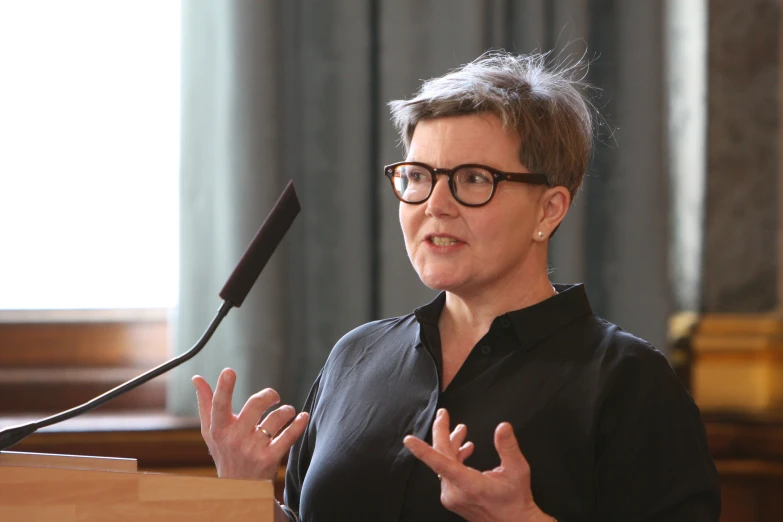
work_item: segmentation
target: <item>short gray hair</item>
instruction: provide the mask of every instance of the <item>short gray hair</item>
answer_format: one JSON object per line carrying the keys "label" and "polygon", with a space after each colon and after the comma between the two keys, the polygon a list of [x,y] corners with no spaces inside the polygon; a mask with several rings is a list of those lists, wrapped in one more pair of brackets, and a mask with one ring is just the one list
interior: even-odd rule
{"label": "short gray hair", "polygon": [[585,94],[587,85],[583,81],[586,65],[579,60],[550,67],[547,66],[547,54],[516,55],[505,51],[489,51],[473,61],[442,76],[425,81],[413,99],[389,102],[393,122],[400,133],[401,140],[407,154],[417,123],[423,119],[489,112],[498,116],[506,128],[516,132],[521,138],[520,160],[530,171],[546,174],[550,186],[563,186],[568,189],[573,200],[582,184],[592,154],[593,128],[595,108]]}

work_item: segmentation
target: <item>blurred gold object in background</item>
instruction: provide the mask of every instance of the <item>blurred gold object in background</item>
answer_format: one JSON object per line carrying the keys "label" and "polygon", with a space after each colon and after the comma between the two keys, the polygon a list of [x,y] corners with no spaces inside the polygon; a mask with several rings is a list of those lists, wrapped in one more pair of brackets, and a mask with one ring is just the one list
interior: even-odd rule
{"label": "blurred gold object in background", "polygon": [[704,410],[721,410],[758,412],[783,408],[783,319],[775,314],[715,314],[703,316],[696,325],[692,341],[691,391],[698,405]]}

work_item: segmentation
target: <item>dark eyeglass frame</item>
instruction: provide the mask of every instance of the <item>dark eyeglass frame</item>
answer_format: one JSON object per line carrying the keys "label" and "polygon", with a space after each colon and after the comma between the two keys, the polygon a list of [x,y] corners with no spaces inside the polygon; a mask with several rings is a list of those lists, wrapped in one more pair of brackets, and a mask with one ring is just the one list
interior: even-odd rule
{"label": "dark eyeglass frame", "polygon": [[[384,167],[384,175],[389,178],[395,196],[403,203],[414,205],[425,203],[431,196],[434,190],[438,174],[447,175],[450,191],[455,200],[462,205],[469,207],[480,207],[489,203],[494,196],[499,182],[507,181],[538,185],[549,185],[546,175],[539,173],[516,173],[504,172],[482,164],[462,164],[451,169],[435,168],[425,163],[412,161],[404,161],[391,164]],[[456,171],[465,168],[481,168],[493,174],[493,185],[491,193],[485,202],[476,204],[464,203],[457,195],[453,179]],[[429,192],[425,198],[418,202],[407,202],[397,192],[393,179],[396,168],[403,165],[408,165],[422,167],[429,171],[432,176],[433,181]]]}

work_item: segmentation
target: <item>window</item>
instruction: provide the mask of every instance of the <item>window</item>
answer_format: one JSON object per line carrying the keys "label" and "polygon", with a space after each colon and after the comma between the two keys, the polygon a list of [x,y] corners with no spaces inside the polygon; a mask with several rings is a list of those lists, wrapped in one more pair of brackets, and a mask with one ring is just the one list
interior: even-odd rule
{"label": "window", "polygon": [[108,2],[102,0],[4,2],[0,8],[0,115],[0,246],[0,309],[43,309],[168,308],[176,303],[177,264],[179,117],[179,2],[158,1]]}

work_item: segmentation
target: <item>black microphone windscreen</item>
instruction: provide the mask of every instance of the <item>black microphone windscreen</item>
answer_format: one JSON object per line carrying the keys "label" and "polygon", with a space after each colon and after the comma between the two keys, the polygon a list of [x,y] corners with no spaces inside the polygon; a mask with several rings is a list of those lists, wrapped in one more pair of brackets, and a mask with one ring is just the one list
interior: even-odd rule
{"label": "black microphone windscreen", "polygon": [[221,298],[235,307],[240,307],[259,275],[291,225],[301,209],[294,187],[290,180],[282,194],[258,231],[219,294]]}

